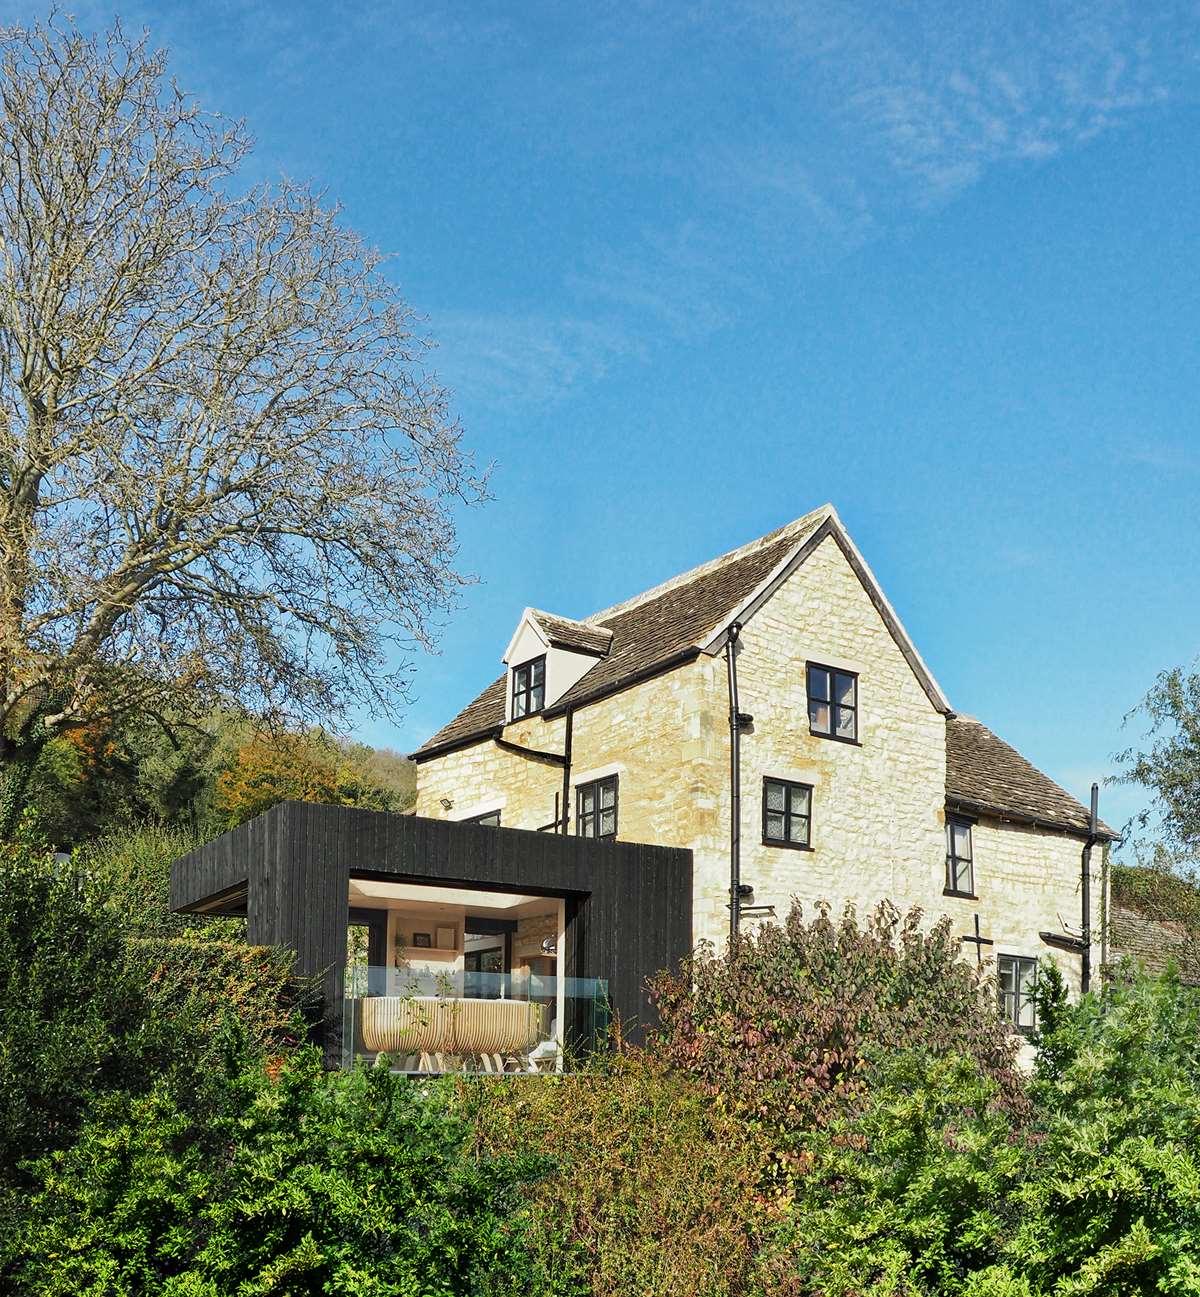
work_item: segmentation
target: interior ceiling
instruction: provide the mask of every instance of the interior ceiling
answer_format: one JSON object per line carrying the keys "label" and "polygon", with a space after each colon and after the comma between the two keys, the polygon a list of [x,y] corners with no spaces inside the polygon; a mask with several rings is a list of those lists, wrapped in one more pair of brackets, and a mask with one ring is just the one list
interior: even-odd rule
{"label": "interior ceiling", "polygon": [[352,878],[350,882],[350,904],[382,906],[446,906],[463,907],[472,913],[511,914],[518,911],[523,913],[553,911],[558,904],[558,898],[481,890]]}

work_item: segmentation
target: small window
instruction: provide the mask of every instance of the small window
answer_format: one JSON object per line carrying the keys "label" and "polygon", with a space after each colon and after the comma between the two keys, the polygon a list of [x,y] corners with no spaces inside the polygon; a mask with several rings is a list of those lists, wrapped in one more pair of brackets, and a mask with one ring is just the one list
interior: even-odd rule
{"label": "small window", "polygon": [[971,897],[975,895],[973,865],[972,821],[964,819],[952,818],[947,820],[946,829],[947,838],[946,881],[945,890],[947,894]]}
{"label": "small window", "polygon": [[1030,1034],[1036,1026],[1036,1008],[1032,995],[1032,991],[1037,975],[1038,962],[1036,958],[1002,954],[998,956],[998,975],[999,1003],[1002,1016],[1019,1032],[1024,1035]]}
{"label": "small window", "polygon": [[495,810],[468,819],[462,822],[480,825],[488,827],[499,827],[501,824],[501,814],[500,810]]}
{"label": "small window", "polygon": [[615,775],[579,786],[576,790],[576,835],[600,839],[615,838],[617,831],[618,777]]}
{"label": "small window", "polygon": [[810,732],[815,735],[847,742],[858,742],[857,712],[857,674],[813,663],[807,664],[807,690]]}
{"label": "small window", "polygon": [[810,849],[812,786],[779,779],[765,778],[763,789],[763,840],[765,844],[803,849]]}
{"label": "small window", "polygon": [[543,655],[513,669],[512,704],[512,719],[517,719],[541,711],[544,705],[545,693],[545,656]]}

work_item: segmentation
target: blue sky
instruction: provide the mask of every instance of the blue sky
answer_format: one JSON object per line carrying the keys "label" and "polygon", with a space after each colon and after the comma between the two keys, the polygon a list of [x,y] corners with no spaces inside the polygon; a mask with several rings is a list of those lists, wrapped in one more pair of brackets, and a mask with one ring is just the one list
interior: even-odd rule
{"label": "blue sky", "polygon": [[[389,269],[440,344],[435,361],[480,461],[495,461],[492,503],[461,518],[462,566],[479,577],[443,633],[441,655],[415,662],[414,700],[400,728],[362,717],[361,736],[404,749],[414,747],[489,680],[524,604],[583,616],[832,499],[955,706],[979,716],[1077,795],[1111,769],[1123,717],[1160,671],[1200,653],[1200,265],[1200,16],[1193,5],[1123,4],[644,3],[626,5],[378,3],[207,4],[126,5],[120,14],[170,49],[176,77],[208,106],[247,120],[257,140],[256,169],[318,180],[361,234],[393,255]],[[1119,823],[1138,799],[1118,789],[1104,793],[1106,818]],[[104,25],[114,10],[92,2],[74,7],[81,25]],[[37,16],[35,7],[3,5],[8,19]]]}

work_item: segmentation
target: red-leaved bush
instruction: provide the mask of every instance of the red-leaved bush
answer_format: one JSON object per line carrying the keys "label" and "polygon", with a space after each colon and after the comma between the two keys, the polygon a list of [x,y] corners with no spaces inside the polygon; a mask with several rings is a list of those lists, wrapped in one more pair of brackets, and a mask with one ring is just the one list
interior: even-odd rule
{"label": "red-leaved bush", "polygon": [[725,957],[704,946],[675,973],[660,973],[651,983],[662,1023],[647,1048],[671,1069],[686,1075],[742,1119],[778,1133],[798,1132],[856,1111],[867,1093],[872,1065],[895,1051],[917,1048],[933,1054],[968,1056],[1000,1086],[1001,1103],[1017,1112],[1024,1106],[1023,1082],[1014,1062],[1019,1042],[999,1016],[993,973],[963,959],[958,935],[945,918],[925,931],[920,909],[904,915],[886,901],[861,926],[852,906],[835,923],[825,906],[808,922],[796,901],[783,925],[763,925],[742,934]]}

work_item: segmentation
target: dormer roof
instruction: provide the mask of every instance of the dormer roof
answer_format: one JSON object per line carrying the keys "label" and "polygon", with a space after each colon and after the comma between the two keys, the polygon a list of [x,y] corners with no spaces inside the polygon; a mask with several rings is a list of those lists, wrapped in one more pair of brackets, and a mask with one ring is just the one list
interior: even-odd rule
{"label": "dormer roof", "polygon": [[526,610],[526,615],[537,624],[547,642],[551,646],[602,657],[608,654],[613,638],[613,632],[610,628],[587,621],[574,620],[531,608]]}

